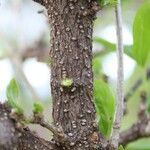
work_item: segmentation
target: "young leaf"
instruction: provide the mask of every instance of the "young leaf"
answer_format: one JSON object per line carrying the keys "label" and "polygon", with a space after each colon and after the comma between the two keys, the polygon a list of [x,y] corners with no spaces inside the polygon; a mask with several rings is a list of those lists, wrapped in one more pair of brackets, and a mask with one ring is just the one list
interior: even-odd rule
{"label": "young leaf", "polygon": [[[108,54],[107,53],[116,51],[116,44],[110,42],[100,37],[97,37],[93,38],[94,42],[101,45],[105,47],[105,49],[106,49],[104,54]],[[130,57],[132,57],[132,46],[130,45],[124,45],[124,53]]]}
{"label": "young leaf", "polygon": [[93,38],[94,42],[98,43],[102,45],[106,48],[112,50],[116,50],[116,45],[115,44],[108,41],[100,37],[95,37]]}
{"label": "young leaf", "polygon": [[121,144],[118,149],[119,150],[125,150]]}
{"label": "young leaf", "polygon": [[149,46],[150,40],[150,9],[150,2],[146,2],[148,3],[143,4],[138,11],[135,18],[133,26],[133,48],[132,50],[133,56],[139,65],[144,66],[147,60],[148,56],[150,53],[150,44]]}
{"label": "young leaf", "polygon": [[18,84],[17,83],[15,79],[12,79],[7,87],[6,93],[9,105],[14,109],[16,113],[22,114],[23,112],[22,108],[20,108],[20,106],[18,104],[19,90]]}
{"label": "young leaf", "polygon": [[8,102],[13,108],[15,104],[14,104],[18,99],[19,93],[19,89],[17,83],[15,79],[12,79],[7,87],[7,92],[6,90]]}
{"label": "young leaf", "polygon": [[33,112],[36,113],[43,113],[44,109],[41,103],[39,103],[35,102],[33,105]]}
{"label": "young leaf", "polygon": [[113,95],[112,92],[109,87],[104,81],[100,80],[95,80],[94,83],[94,97],[97,113],[97,115],[99,119],[99,126],[100,130],[105,137],[108,138],[110,136],[112,128],[114,118],[115,108],[115,100]]}
{"label": "young leaf", "polygon": [[63,80],[62,79],[61,85],[67,87],[71,86],[73,84],[73,80],[68,78],[67,78]]}
{"label": "young leaf", "polygon": [[95,76],[99,76],[102,68],[102,65],[99,57],[97,57],[93,59],[93,71]]}

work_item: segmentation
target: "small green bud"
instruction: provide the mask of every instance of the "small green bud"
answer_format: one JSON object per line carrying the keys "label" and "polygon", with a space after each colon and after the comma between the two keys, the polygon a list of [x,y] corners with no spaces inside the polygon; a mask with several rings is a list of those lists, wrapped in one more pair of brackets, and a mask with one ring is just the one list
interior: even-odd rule
{"label": "small green bud", "polygon": [[62,80],[61,85],[67,87],[71,86],[73,84],[73,80],[71,79],[65,78],[67,79]]}
{"label": "small green bud", "polygon": [[18,106],[17,106],[13,108],[12,107],[12,112],[16,114],[21,115],[23,114],[23,109]]}
{"label": "small green bud", "polygon": [[41,103],[39,103],[35,102],[33,105],[33,112],[36,113],[43,113],[44,109]]}

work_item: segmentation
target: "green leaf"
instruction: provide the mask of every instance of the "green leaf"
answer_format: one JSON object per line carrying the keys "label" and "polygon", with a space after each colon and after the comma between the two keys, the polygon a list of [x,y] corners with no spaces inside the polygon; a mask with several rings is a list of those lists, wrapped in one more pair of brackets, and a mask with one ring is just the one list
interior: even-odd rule
{"label": "green leaf", "polygon": [[71,86],[73,84],[73,80],[68,78],[65,79],[61,81],[61,85],[67,87]]}
{"label": "green leaf", "polygon": [[150,53],[150,21],[150,2],[146,2],[148,3],[143,4],[138,11],[135,17],[133,27],[133,47],[132,52],[133,56],[139,65],[144,66],[146,64],[148,57],[148,56]]}
{"label": "green leaf", "polygon": [[99,57],[97,57],[93,59],[93,71],[95,76],[99,76],[101,72],[102,66],[101,62]]}
{"label": "green leaf", "polygon": [[115,109],[115,100],[111,90],[109,87],[104,81],[100,80],[95,80],[94,83],[94,99],[96,107],[97,113],[97,115],[99,119],[99,128],[103,135],[107,138],[109,138],[110,134],[111,134],[114,117]]}
{"label": "green leaf", "polygon": [[99,37],[96,37],[92,40],[94,40],[94,42],[98,43],[104,46],[105,48],[113,50],[116,50],[116,45],[104,39]]}
{"label": "green leaf", "polygon": [[98,0],[99,5],[102,6],[110,5],[115,6],[117,4],[117,0]]}
{"label": "green leaf", "polygon": [[118,149],[119,150],[125,150],[121,144]]}
{"label": "green leaf", "polygon": [[[106,50],[105,51],[103,54],[105,54],[116,51],[116,44],[110,42],[104,39],[99,37],[95,37],[94,40],[94,42],[99,44],[105,47]],[[130,45],[126,45],[125,44],[124,49],[125,54],[129,56],[130,57],[132,57],[132,46]]]}
{"label": "green leaf", "polygon": [[33,112],[36,113],[43,113],[44,109],[41,103],[39,103],[35,102],[33,105]]}
{"label": "green leaf", "polygon": [[7,88],[7,92],[6,90],[8,101],[13,108],[15,102],[18,98],[19,94],[19,90],[18,85],[15,79],[12,79],[9,84]]}
{"label": "green leaf", "polygon": [[22,108],[20,107],[18,103],[19,95],[19,87],[15,79],[12,79],[7,87],[6,93],[9,105],[14,109],[16,113],[22,114],[23,112]]}

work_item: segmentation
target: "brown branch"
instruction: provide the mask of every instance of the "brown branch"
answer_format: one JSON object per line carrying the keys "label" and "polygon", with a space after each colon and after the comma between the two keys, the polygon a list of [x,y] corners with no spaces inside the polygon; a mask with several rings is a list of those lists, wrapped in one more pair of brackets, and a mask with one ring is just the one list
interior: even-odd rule
{"label": "brown branch", "polygon": [[[125,95],[124,99],[125,105],[128,101],[134,94],[142,84],[143,83],[143,79],[141,78],[139,78],[129,90],[129,92]],[[148,81],[150,78],[150,69],[149,67],[146,71],[146,76]],[[125,106],[124,114],[128,113],[127,112],[127,109]]]}
{"label": "brown branch", "polygon": [[35,149],[41,150],[45,149],[46,150],[59,150],[54,143],[49,142],[34,135],[31,131],[27,130],[24,128],[20,128],[17,126],[17,122],[13,119],[10,116],[11,111],[10,107],[6,104],[0,104],[0,149],[7,150],[11,150],[15,149],[20,150],[18,149],[23,150],[27,149],[30,150],[37,150]]}
{"label": "brown branch", "polygon": [[[126,95],[124,99],[125,102],[129,101],[128,100],[135,92],[140,86],[143,82],[142,78],[139,78],[130,89],[128,93]],[[148,68],[146,72],[146,75],[148,81],[150,78],[150,68]]]}
{"label": "brown branch", "polygon": [[[26,50],[24,50],[19,54],[21,58],[23,61],[29,58],[37,58],[38,61],[40,61],[44,62],[48,60],[49,60],[49,49],[48,45],[44,42],[43,41],[41,38],[35,45],[31,47],[27,47]],[[100,50],[95,50],[97,51],[93,52],[93,57],[96,57],[103,56],[108,53],[108,50],[104,49],[98,49]],[[7,57],[8,56],[4,56],[0,57],[0,59],[3,59]]]}
{"label": "brown branch", "polygon": [[62,128],[60,127],[57,128],[52,125],[51,125],[44,121],[40,122],[40,124],[41,126],[46,128],[52,132],[55,136],[58,136],[56,137],[63,139],[61,138],[65,139],[66,136],[62,130]]}
{"label": "brown branch", "polygon": [[[44,46],[39,44],[35,47],[28,48],[25,52],[24,50],[21,55],[23,60],[30,58],[36,57],[38,60],[39,61],[44,61],[49,59],[48,55],[49,53],[49,47],[45,45]],[[96,57],[103,56],[107,53],[109,52],[105,49],[100,49],[102,50],[98,50],[94,52],[93,51],[93,55],[94,59]]]}
{"label": "brown branch", "polygon": [[[20,57],[21,57],[23,61],[29,58],[37,58],[37,60],[43,62],[47,60],[49,60],[49,54],[48,56],[49,52],[49,48],[45,43],[45,46],[42,46],[38,44],[34,47],[30,47],[23,51],[22,52],[20,55]],[[100,50],[98,50],[94,52],[93,53],[93,57],[105,56],[104,55],[108,52],[104,49]],[[7,57],[7,56],[2,57],[4,56],[0,57],[0,59],[3,59]]]}
{"label": "brown branch", "polygon": [[24,49],[20,55],[22,56],[19,56],[23,59],[22,60],[28,59],[26,58],[31,58],[35,57],[39,60],[37,61],[44,61],[49,59],[49,48],[46,42],[43,40],[44,36],[43,34],[40,39],[31,47],[28,47],[25,51]]}
{"label": "brown branch", "polygon": [[145,92],[141,92],[141,100],[140,109],[138,115],[138,119],[137,123],[133,124],[128,130],[124,131],[120,134],[120,144],[124,145],[125,146],[131,142],[132,142],[138,139],[145,137],[150,137],[150,118],[147,116],[146,111],[147,107],[146,106],[146,94]]}
{"label": "brown branch", "polygon": [[131,142],[132,142],[138,139],[145,137],[150,137],[150,118],[149,120],[147,119],[143,120],[141,120],[133,125],[131,128],[125,131],[120,134],[120,144],[124,145],[125,146]]}
{"label": "brown branch", "polygon": [[[22,60],[23,61],[29,58],[37,58],[39,62],[40,61],[44,61],[42,62],[49,60],[48,53],[49,55],[49,48],[46,43],[45,43],[41,40],[40,40],[34,45],[36,46],[28,47],[24,50],[19,53],[18,55],[20,55],[20,57]],[[3,56],[0,56],[0,59],[4,59],[8,57],[9,56],[7,55]],[[12,57],[11,54],[9,57]]]}
{"label": "brown branch", "polygon": [[24,60],[28,58],[37,58],[39,62],[40,61],[44,61],[49,59],[48,55],[49,53],[49,48],[45,46],[46,47],[40,47],[42,46],[36,47],[38,46],[30,48],[29,48],[25,51],[22,52],[21,56],[22,60]]}

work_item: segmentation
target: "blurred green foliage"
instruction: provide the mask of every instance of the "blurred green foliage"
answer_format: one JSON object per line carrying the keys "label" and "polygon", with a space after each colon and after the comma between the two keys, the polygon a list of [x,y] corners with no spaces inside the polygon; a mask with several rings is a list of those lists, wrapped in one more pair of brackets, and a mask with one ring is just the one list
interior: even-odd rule
{"label": "blurred green foliage", "polygon": [[[104,39],[99,37],[95,37],[94,40],[94,42],[104,46],[105,49],[107,50],[105,54],[109,54],[107,53],[112,52],[116,51],[116,44],[110,42]],[[124,53],[130,57],[134,57],[132,55],[132,45],[124,45]]]}
{"label": "blurred green foliage", "polygon": [[92,64],[93,62],[93,68],[94,76],[99,76],[101,74],[102,68],[101,60],[98,56],[98,58],[94,58]]}
{"label": "blurred green foliage", "polygon": [[147,2],[143,4],[137,12],[136,16],[134,20],[133,29],[133,41],[134,39],[133,48],[133,56],[137,62],[139,64],[143,66],[144,66],[147,61],[148,56],[150,53],[150,45],[149,47],[150,41],[150,2]]}
{"label": "blurred green foliage", "polygon": [[121,144],[118,149],[119,150],[125,150]]}
{"label": "blurred green foliage", "polygon": [[18,101],[19,103],[19,87],[15,79],[12,79],[9,84],[7,88],[7,92],[5,93],[7,93],[7,97],[9,105],[13,108],[16,113],[22,114],[23,113],[23,109],[20,107]]}
{"label": "blurred green foliage", "polygon": [[115,100],[113,95],[112,92],[107,84],[102,80],[96,80],[95,78],[94,83],[94,99],[96,107],[98,120],[99,120],[99,128],[102,134],[107,138],[109,138],[110,134],[111,134],[114,117],[115,109]]}
{"label": "blurred green foliage", "polygon": [[[132,96],[129,101],[127,106],[128,108],[128,112],[126,116],[124,116],[122,130],[129,128],[136,120],[137,118],[137,114],[139,106],[140,96],[141,91],[145,91],[148,95],[147,99],[148,107],[148,112],[150,108],[150,91],[148,90],[150,87],[150,83],[147,79],[146,76],[147,68],[149,68],[150,60],[150,44],[149,46],[150,40],[150,1],[145,1],[145,3],[140,6],[136,13],[133,23],[133,45],[124,45],[124,53],[137,62],[137,64],[134,71],[132,75],[128,81],[126,81],[126,86],[127,92],[134,84],[139,78],[142,79],[142,83],[138,89],[135,93],[132,93]],[[109,87],[105,88],[106,85],[95,80],[94,87],[94,95],[95,103],[97,110],[97,115],[99,119],[99,122],[101,119],[100,125],[100,129],[102,133],[106,136],[108,136],[108,132],[110,135],[110,128],[112,127],[108,127],[108,121],[107,119],[110,114],[107,114],[109,109],[112,109],[114,105],[112,98],[114,96],[108,96],[110,91]],[[93,69],[95,76],[96,77],[100,76],[101,73],[102,75],[102,69],[98,69],[98,67],[101,68],[101,64],[102,58],[110,53],[116,51],[116,46],[115,44],[100,37],[94,37],[94,42],[99,44],[105,49],[104,53],[100,53],[93,62],[96,63],[93,65]],[[139,140],[129,144],[127,148],[129,150],[150,150],[150,145],[148,142],[150,139],[141,139]],[[111,106],[109,106],[103,102],[107,103],[107,101],[110,101]],[[119,149],[123,149],[122,145],[121,147],[120,145]],[[113,112],[111,117],[113,118],[114,113]],[[103,92],[107,89],[107,93]],[[101,118],[105,118],[104,122]],[[131,109],[131,107],[133,107],[136,109]],[[106,112],[103,110],[106,109]],[[112,125],[112,121],[110,124]],[[128,3],[127,1],[124,2]],[[98,111],[101,110],[101,112]]]}

